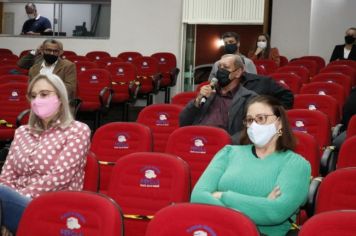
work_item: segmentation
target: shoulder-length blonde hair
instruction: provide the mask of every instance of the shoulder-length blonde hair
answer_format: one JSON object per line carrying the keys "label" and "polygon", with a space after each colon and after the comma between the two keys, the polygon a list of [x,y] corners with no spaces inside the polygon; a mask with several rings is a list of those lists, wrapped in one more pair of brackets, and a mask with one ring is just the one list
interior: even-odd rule
{"label": "shoulder-length blonde hair", "polygon": [[[32,79],[28,85],[27,94],[30,95],[34,86],[37,81],[41,80],[45,80],[54,87],[56,94],[60,100],[61,104],[58,111],[56,116],[52,118],[50,122],[48,127],[59,126],[57,127],[65,128],[69,126],[74,119],[71,113],[69,105],[68,94],[65,86],[61,78],[54,74],[44,74],[46,75],[39,74]],[[29,117],[29,124],[30,128],[36,131],[40,132],[44,130],[44,127],[40,118],[31,110]]]}

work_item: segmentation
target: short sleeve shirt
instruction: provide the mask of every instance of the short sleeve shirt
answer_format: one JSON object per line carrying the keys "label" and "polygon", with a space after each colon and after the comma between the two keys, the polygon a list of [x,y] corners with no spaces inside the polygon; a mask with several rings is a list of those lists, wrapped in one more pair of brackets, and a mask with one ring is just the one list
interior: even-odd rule
{"label": "short sleeve shirt", "polygon": [[50,21],[47,18],[40,16],[35,19],[30,19],[25,22],[23,26],[22,31],[24,33],[26,33],[30,31],[37,33],[41,33],[45,31],[47,29],[52,29]]}

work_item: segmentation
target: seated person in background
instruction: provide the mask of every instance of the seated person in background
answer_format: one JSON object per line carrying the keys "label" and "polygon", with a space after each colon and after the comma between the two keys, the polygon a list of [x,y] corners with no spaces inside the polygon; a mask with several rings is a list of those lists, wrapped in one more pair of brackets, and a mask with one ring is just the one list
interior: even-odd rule
{"label": "seated person in background", "polygon": [[17,65],[21,68],[26,69],[30,69],[34,64],[39,62],[39,61],[43,60],[43,44],[42,44],[35,49],[31,50],[28,54],[23,56],[17,61]]}
{"label": "seated person in background", "polygon": [[355,43],[356,35],[356,28],[352,27],[345,32],[345,36],[344,41],[345,39],[345,44],[340,45],[336,45],[332,53],[330,60],[330,62],[336,60],[343,59],[352,60],[356,61],[356,47]]}
{"label": "seated person in background", "polygon": [[[182,112],[180,114],[180,126],[197,125],[209,125],[219,127],[225,129],[232,137],[234,143],[238,143],[240,132],[243,127],[242,121],[245,105],[252,97],[256,96],[256,93],[247,89],[240,85],[241,76],[244,70],[244,65],[239,55],[233,54],[227,54],[222,57],[220,61],[218,61],[217,84],[206,85],[202,87],[197,97],[193,101],[189,102]],[[206,99],[205,105],[201,102]]]}
{"label": "seated person in background", "polygon": [[60,57],[63,53],[63,47],[62,43],[54,39],[48,39],[43,42],[42,47],[42,59],[38,59],[35,64],[31,67],[29,71],[29,75],[30,81],[39,74],[53,73],[60,77],[63,81],[67,89],[70,103],[74,100],[76,93],[77,80],[76,75],[76,68],[75,64],[68,60],[64,59]]}
{"label": "seated person in background", "polygon": [[[224,49],[226,54],[235,54],[240,56],[245,66],[245,71],[249,72],[250,73],[257,74],[257,71],[255,66],[253,62],[248,58],[241,54],[240,54],[239,50],[240,44],[240,37],[237,33],[233,32],[227,32],[222,35],[222,38],[224,42]],[[210,80],[215,77],[216,79],[216,74],[218,70],[218,62],[219,61],[215,62],[212,68],[211,72],[209,76],[209,80]]]}
{"label": "seated person in background", "polygon": [[339,150],[342,144],[346,138],[346,131],[350,120],[353,115],[356,115],[356,88],[353,88],[350,93],[350,94],[345,103],[343,109],[343,113],[341,123],[343,125],[340,130],[341,132],[333,141],[333,145]]}
{"label": "seated person in background", "polygon": [[34,3],[27,3],[25,7],[25,9],[29,19],[23,24],[22,30],[21,34],[30,35],[39,35],[43,32],[51,32],[52,30],[51,24],[49,20],[45,17],[40,16],[40,15],[37,11],[36,7]]}
{"label": "seated person in background", "polygon": [[295,220],[295,215],[299,208],[305,201],[308,193],[311,171],[310,164],[302,157],[292,151],[295,145],[295,138],[287,120],[285,111],[277,100],[269,96],[257,96],[248,103],[241,140],[242,146],[235,146],[227,145],[217,153],[193,189],[190,202],[202,203],[223,206],[240,211],[250,217],[256,224],[261,232],[269,236],[284,236],[290,230],[291,226],[289,219]]}
{"label": "seated person in background", "polygon": [[272,48],[271,49],[270,38],[267,34],[260,34],[257,39],[254,49],[248,53],[248,56],[251,60],[266,59],[274,60],[278,67],[280,64],[280,57],[278,49],[276,47]]}
{"label": "seated person in background", "polygon": [[24,210],[31,200],[46,192],[64,190],[74,190],[79,191],[83,189],[84,171],[86,160],[86,154],[89,148],[90,142],[90,128],[85,124],[74,120],[69,109],[67,91],[61,79],[52,73],[47,75],[39,75],[32,79],[28,87],[28,98],[31,104],[31,110],[28,125],[21,126],[17,129],[0,176],[0,199],[2,203],[3,225],[13,233],[15,233],[22,214]]}

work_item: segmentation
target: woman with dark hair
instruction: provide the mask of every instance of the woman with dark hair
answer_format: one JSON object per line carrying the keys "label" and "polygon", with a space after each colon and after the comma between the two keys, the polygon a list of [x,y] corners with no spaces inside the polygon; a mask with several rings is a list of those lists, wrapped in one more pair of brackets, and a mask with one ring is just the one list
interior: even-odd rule
{"label": "woman with dark hair", "polygon": [[255,45],[253,50],[252,50],[248,53],[248,57],[252,60],[265,59],[269,59],[274,60],[278,67],[280,64],[280,57],[278,49],[275,47],[271,48],[270,39],[270,37],[266,34],[260,34],[257,38]]}
{"label": "woman with dark hair", "polygon": [[246,144],[234,146],[228,145],[218,152],[201,177],[192,192],[191,201],[228,207],[242,212],[251,218],[256,224],[262,233],[271,236],[283,236],[291,229],[290,221],[295,219],[295,215],[299,208],[305,201],[307,196],[311,172],[310,164],[302,157],[292,151],[295,145],[295,139],[288,122],[284,108],[275,98],[267,96],[257,96],[248,103],[244,121],[244,129],[242,130],[241,143]]}
{"label": "woman with dark hair", "polygon": [[332,53],[330,60],[330,62],[333,61],[342,59],[347,60],[352,60],[356,61],[356,28],[354,27],[350,27],[350,28],[346,30],[344,39],[346,44],[336,45]]}

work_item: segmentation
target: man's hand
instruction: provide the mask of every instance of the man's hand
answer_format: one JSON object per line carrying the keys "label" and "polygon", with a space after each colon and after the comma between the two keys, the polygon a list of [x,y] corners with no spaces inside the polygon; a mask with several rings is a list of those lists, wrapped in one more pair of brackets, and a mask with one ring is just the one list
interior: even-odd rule
{"label": "man's hand", "polygon": [[201,100],[203,97],[208,98],[212,93],[216,92],[215,89],[214,90],[210,84],[209,85],[205,85],[201,87],[200,91],[195,101],[195,105],[198,107],[200,107],[200,104]]}
{"label": "man's hand", "polygon": [[274,200],[278,198],[281,194],[280,187],[278,186],[276,186],[268,196],[267,198],[271,200]]}

